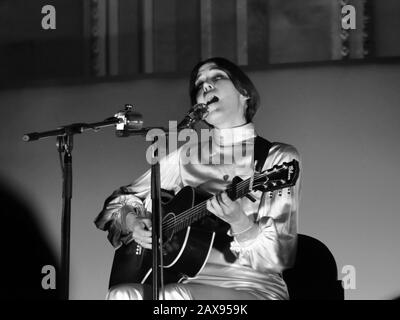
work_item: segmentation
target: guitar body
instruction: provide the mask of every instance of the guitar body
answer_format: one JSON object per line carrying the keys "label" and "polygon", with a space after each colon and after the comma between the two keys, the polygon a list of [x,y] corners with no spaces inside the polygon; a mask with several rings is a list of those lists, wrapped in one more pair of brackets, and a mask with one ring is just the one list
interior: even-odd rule
{"label": "guitar body", "polygon": [[[195,223],[181,231],[175,232],[174,230],[164,233],[163,266],[165,284],[174,283],[181,281],[187,277],[193,277],[200,272],[206,262],[214,241],[215,233],[216,228],[222,225],[225,232],[228,228],[228,224],[216,218],[210,216]],[[125,283],[152,283],[152,250],[145,249],[133,241],[126,245],[123,245],[116,250],[110,277],[109,287]],[[181,213],[191,208],[195,205],[211,197],[212,195],[200,192],[192,187],[187,186],[182,189],[173,199],[166,202],[162,202],[162,213],[163,225],[173,224],[179,221]]]}

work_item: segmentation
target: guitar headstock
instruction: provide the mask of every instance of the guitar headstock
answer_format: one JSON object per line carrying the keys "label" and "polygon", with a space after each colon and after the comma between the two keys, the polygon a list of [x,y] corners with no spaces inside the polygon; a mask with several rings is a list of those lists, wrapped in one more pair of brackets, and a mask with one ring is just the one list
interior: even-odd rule
{"label": "guitar headstock", "polygon": [[283,163],[275,166],[255,176],[253,184],[253,189],[258,190],[265,192],[277,190],[289,187],[294,186],[298,178],[299,174],[299,164],[297,160],[291,160],[293,161]]}

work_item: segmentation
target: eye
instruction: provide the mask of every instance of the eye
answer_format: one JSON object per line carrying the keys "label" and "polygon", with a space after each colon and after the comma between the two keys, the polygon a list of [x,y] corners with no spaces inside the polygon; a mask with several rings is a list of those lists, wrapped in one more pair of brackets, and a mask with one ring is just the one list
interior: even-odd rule
{"label": "eye", "polygon": [[204,82],[206,81],[210,81],[213,83],[215,83],[220,80],[225,80],[230,78],[226,75],[221,73],[217,73],[211,76],[212,77],[205,79],[207,80],[201,80],[196,83],[195,84],[195,92],[199,93],[200,91],[201,90],[202,90]]}
{"label": "eye", "polygon": [[221,74],[217,74],[211,79],[215,82],[223,79],[227,79],[227,77],[225,75]]}

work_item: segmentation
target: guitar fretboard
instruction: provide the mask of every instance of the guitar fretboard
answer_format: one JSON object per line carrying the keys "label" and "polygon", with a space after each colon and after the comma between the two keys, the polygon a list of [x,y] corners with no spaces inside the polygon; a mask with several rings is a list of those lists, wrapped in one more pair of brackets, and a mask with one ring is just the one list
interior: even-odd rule
{"label": "guitar fretboard", "polygon": [[[207,215],[212,213],[206,209],[207,199],[206,201],[201,202],[193,207],[181,213],[178,218],[172,222],[170,221],[166,221],[165,224],[163,222],[163,228],[167,231],[173,230],[177,232],[182,230],[188,227],[192,224],[198,221]],[[243,197],[251,191],[250,188],[251,178],[248,179],[233,185],[226,190],[227,194],[232,201],[236,200]],[[254,181],[262,176],[262,174],[256,174],[254,177]]]}
{"label": "guitar fretboard", "polygon": [[[289,164],[285,162],[281,165],[277,165],[261,173],[255,173],[254,176],[242,181],[233,184],[225,190],[230,199],[234,201],[245,196],[255,188],[253,187],[262,187],[263,192],[273,191],[294,185],[298,177],[299,171],[299,165],[296,160],[292,160]],[[164,221],[162,227],[165,232],[173,231],[178,232],[188,227],[192,224],[198,221],[207,215],[212,213],[206,209],[207,200],[204,201],[185,211],[180,213],[175,219]]]}

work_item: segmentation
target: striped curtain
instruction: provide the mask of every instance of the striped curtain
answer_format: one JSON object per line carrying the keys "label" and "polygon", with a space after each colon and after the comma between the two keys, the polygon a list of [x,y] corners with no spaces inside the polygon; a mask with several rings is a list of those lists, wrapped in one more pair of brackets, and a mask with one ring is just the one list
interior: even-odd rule
{"label": "striped curtain", "polygon": [[[272,64],[338,60],[352,58],[363,58],[370,55],[373,50],[370,39],[371,33],[371,16],[370,1],[362,0],[224,0],[84,0],[85,37],[88,41],[88,74],[98,76],[188,72],[195,63],[202,59],[214,56],[223,56],[242,66],[260,67]],[[348,3],[357,9],[357,30],[344,30],[341,25],[342,17],[341,8]]]}

